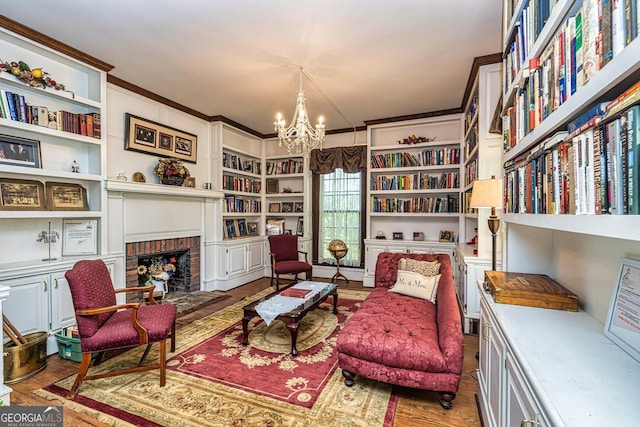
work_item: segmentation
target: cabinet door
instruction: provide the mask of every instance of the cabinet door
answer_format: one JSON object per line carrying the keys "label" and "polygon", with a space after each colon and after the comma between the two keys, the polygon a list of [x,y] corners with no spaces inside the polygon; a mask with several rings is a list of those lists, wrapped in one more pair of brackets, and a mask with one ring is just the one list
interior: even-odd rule
{"label": "cabinet door", "polygon": [[366,251],[366,275],[374,276],[377,259],[379,254],[386,251],[386,246],[367,246]]}
{"label": "cabinet door", "polygon": [[48,294],[50,286],[49,280],[50,274],[44,274],[42,275],[32,276],[14,279],[10,280],[10,283],[3,283],[11,287],[10,294],[3,306],[3,312],[14,325],[22,334],[26,334],[38,331],[49,331],[49,320]]}
{"label": "cabinet door", "polygon": [[486,403],[485,409],[488,422],[490,426],[501,426],[501,413],[504,376],[503,365],[505,349],[504,340],[497,329],[494,321],[490,314],[485,302],[482,300],[482,307],[480,316],[481,326],[480,330],[479,379],[480,390]]}
{"label": "cabinet door", "polygon": [[227,255],[226,276],[231,277],[236,275],[241,274],[247,271],[247,256],[246,258],[247,247],[244,245],[240,246],[235,246],[229,247],[226,251]]}
{"label": "cabinet door", "polygon": [[542,426],[546,425],[541,419],[537,406],[533,400],[527,386],[514,363],[509,353],[507,353],[505,366],[506,366],[505,412],[505,423],[502,424],[506,427],[513,426],[521,426],[525,427],[534,426]]}
{"label": "cabinet door", "polygon": [[263,267],[263,249],[264,247],[262,243],[254,243],[248,245],[248,269],[250,272]]}
{"label": "cabinet door", "polygon": [[51,288],[50,286],[51,306],[50,331],[56,331],[62,328],[74,325],[76,323],[74,306],[71,296],[68,282],[63,272],[56,272],[51,275]]}

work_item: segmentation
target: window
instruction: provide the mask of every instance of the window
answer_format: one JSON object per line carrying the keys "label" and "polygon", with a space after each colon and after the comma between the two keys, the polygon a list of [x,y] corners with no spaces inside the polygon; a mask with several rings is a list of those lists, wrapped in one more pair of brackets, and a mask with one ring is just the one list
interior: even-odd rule
{"label": "window", "polygon": [[336,169],[333,173],[320,175],[319,210],[319,221],[317,245],[318,253],[318,263],[324,263],[335,264],[335,260],[327,249],[331,241],[335,239],[341,240],[347,245],[348,251],[346,256],[339,261],[342,266],[361,267],[362,226],[361,220],[362,208],[362,172],[346,173],[341,169]]}

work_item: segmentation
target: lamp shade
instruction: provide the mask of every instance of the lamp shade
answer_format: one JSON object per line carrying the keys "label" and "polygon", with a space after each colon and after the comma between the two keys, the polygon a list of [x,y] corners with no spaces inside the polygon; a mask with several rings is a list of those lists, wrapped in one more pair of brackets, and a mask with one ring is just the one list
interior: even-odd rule
{"label": "lamp shade", "polygon": [[502,179],[490,178],[492,179],[478,180],[474,181],[470,205],[471,208],[493,207],[502,207],[503,202],[502,197]]}

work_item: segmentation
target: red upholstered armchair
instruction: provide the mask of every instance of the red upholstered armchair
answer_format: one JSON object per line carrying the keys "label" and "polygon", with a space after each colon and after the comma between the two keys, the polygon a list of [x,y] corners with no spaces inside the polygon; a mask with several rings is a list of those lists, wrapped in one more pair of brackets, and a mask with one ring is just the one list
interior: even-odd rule
{"label": "red upholstered armchair", "polygon": [[[116,304],[116,293],[127,292],[153,292],[154,286],[114,289],[108,269],[102,260],[83,260],[76,263],[65,275],[69,284],[75,311],[82,355],[79,371],[75,381],[67,396],[68,400],[74,398],[83,380],[95,379],[155,369],[160,369],[160,384],[164,387],[166,380],[166,340],[171,335],[171,352],[175,351],[175,328],[176,306],[172,304],[156,304],[153,298],[149,298],[149,306],[136,303]],[[148,345],[137,367],[91,375],[87,375],[94,351],[99,353],[94,364],[99,363],[105,351],[136,347],[144,344]],[[143,365],[151,344],[157,342],[160,346],[160,356],[157,364]]]}
{"label": "red upholstered armchair", "polygon": [[[274,275],[276,279],[276,289],[279,290],[280,278],[280,274],[291,274],[295,275],[295,280],[298,280],[298,274],[302,273],[306,273],[306,280],[312,279],[312,266],[307,260],[307,252],[298,251],[298,236],[281,234],[282,235],[272,235],[268,236],[270,246],[271,266],[271,285],[274,285]],[[304,261],[300,261],[299,257],[300,253],[304,255]]]}

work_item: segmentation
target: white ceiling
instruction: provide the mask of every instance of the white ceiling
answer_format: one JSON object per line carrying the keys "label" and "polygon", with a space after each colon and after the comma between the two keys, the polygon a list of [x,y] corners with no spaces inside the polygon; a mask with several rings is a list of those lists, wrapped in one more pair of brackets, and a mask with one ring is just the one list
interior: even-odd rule
{"label": "white ceiling", "polygon": [[304,82],[311,122],[324,115],[328,130],[363,126],[365,121],[451,109],[460,107],[474,58],[501,51],[501,0],[226,0],[120,0],[98,1],[62,0],[36,1],[27,4],[19,1],[2,1],[0,14],[113,65],[111,75],[209,116],[221,115],[262,134],[271,134],[276,113],[280,111],[288,123],[293,115],[301,65],[312,79]]}

